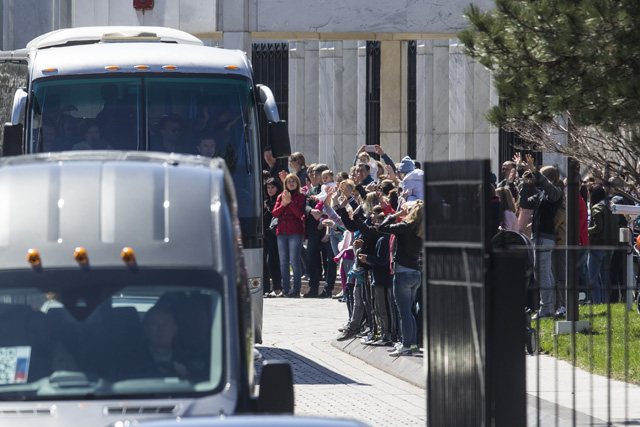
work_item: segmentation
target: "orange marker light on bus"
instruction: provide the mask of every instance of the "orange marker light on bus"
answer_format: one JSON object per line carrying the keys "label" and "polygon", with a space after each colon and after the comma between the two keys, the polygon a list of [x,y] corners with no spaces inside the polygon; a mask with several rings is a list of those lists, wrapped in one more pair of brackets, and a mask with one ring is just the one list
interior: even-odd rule
{"label": "orange marker light on bus", "polygon": [[132,248],[130,247],[124,247],[121,253],[121,257],[124,262],[128,264],[133,264],[135,261],[135,254]]}
{"label": "orange marker light on bus", "polygon": [[116,71],[120,69],[120,67],[115,65],[112,65],[108,66],[104,66],[105,70],[112,71]]}
{"label": "orange marker light on bus", "polygon": [[27,258],[28,262],[33,266],[39,266],[41,263],[41,261],[39,253],[36,249],[29,249],[28,251]]}
{"label": "orange marker light on bus", "polygon": [[161,67],[163,68],[161,69],[168,70],[177,70],[177,66],[173,65],[165,65]]}
{"label": "orange marker light on bus", "polygon": [[84,264],[88,263],[88,257],[86,249],[82,247],[77,247],[74,252],[74,259],[80,264]]}
{"label": "orange marker light on bus", "polygon": [[236,70],[238,69],[238,67],[234,65],[228,65],[224,67],[225,69]]}
{"label": "orange marker light on bus", "polygon": [[51,67],[53,68],[46,68],[42,70],[44,74],[45,73],[51,73],[59,71],[55,68]]}
{"label": "orange marker light on bus", "polygon": [[137,65],[133,67],[136,69],[139,70],[148,70],[150,67],[146,65]]}

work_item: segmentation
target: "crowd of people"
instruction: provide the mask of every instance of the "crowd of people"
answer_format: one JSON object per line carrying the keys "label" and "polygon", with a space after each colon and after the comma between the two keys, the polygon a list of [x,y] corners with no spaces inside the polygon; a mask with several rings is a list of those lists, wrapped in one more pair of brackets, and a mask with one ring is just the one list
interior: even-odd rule
{"label": "crowd of people", "polygon": [[[307,165],[304,155],[298,152],[290,154],[288,169],[279,164],[268,147],[264,150],[265,168],[263,172],[265,193],[264,214],[266,271],[265,297],[312,298],[338,298],[346,303],[348,320],[339,330],[338,341],[359,337],[364,345],[389,346],[391,356],[411,355],[419,351],[421,320],[421,256],[423,233],[423,173],[418,162],[406,157],[396,164],[379,145],[366,145],[359,148],[350,171],[333,172],[325,163]],[[534,313],[533,318],[566,317],[566,183],[555,166],[538,166],[531,155],[522,156],[518,153],[501,166],[501,181],[496,180],[491,184],[489,197],[491,233],[517,232],[533,246],[533,266],[528,305]],[[584,247],[579,256],[580,285],[584,303],[605,303],[624,300],[624,251],[611,250],[618,244],[618,228],[627,226],[627,218],[612,213],[610,203],[634,204],[624,180],[617,177],[603,182],[590,173],[581,182],[579,205],[579,245]],[[308,279],[309,291],[301,296],[302,278]],[[342,286],[341,293],[333,292],[338,276]]]}
{"label": "crowd of people", "polygon": [[[347,321],[339,330],[338,340],[361,338],[362,344],[389,347],[389,355],[396,357],[418,353],[421,339],[420,285],[422,281],[421,254],[423,235],[423,173],[419,164],[407,156],[397,164],[377,145],[363,145],[358,151],[349,171],[334,172],[325,164],[319,163],[307,165],[304,155],[298,152],[290,154],[288,169],[279,164],[268,146],[264,151],[264,215],[266,274],[264,290],[266,298],[337,298],[345,303]],[[308,292],[301,294],[303,277],[308,281]],[[333,292],[339,277],[341,292]]]}
{"label": "crowd of people", "polygon": [[[521,233],[533,244],[534,256],[533,266],[534,278],[532,287],[537,292],[530,292],[528,306],[534,310],[533,319],[566,317],[566,188],[566,179],[561,181],[558,169],[554,166],[537,167],[532,156],[527,154],[524,160],[518,152],[512,160],[504,162],[501,167],[502,179],[497,185],[492,199],[499,208],[494,210],[492,221],[494,234],[500,231],[513,231]],[[579,204],[579,245],[585,249],[579,249],[579,289],[583,297],[581,302],[596,304],[621,301],[625,298],[625,251],[613,250],[619,243],[619,228],[628,226],[628,219],[623,215],[613,215],[611,204],[633,205],[632,191],[621,177],[613,177],[606,181],[597,178],[594,174],[589,173],[581,177]]]}

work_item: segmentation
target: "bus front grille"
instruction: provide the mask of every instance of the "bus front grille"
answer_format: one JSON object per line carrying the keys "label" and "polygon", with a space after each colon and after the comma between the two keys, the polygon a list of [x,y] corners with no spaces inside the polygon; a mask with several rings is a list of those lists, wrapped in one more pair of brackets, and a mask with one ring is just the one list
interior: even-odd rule
{"label": "bus front grille", "polygon": [[28,417],[51,416],[52,414],[52,408],[48,408],[36,407],[31,408],[27,407],[28,408],[0,408],[0,418],[13,417]]}
{"label": "bus front grille", "polygon": [[176,405],[171,405],[167,406],[127,406],[107,407],[106,411],[108,415],[120,415],[143,414],[172,414],[178,409]]}

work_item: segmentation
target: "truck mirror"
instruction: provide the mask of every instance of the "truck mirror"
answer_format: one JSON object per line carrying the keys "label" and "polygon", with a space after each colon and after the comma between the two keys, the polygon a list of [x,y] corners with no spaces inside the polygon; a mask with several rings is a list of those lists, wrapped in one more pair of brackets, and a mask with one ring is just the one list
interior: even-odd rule
{"label": "truck mirror", "polygon": [[12,156],[19,155],[23,154],[22,138],[23,132],[23,124],[17,124],[13,125],[10,123],[5,123],[3,131],[2,140],[2,156]]}
{"label": "truck mirror", "polygon": [[258,413],[289,414],[293,414],[294,410],[293,377],[291,367],[288,363],[277,361],[264,361],[260,377],[260,389],[259,396],[257,400],[256,409]]}
{"label": "truck mirror", "polygon": [[276,158],[282,158],[287,157],[291,154],[291,150],[287,122],[283,120],[276,122],[268,121],[268,140],[272,150],[272,155]]}

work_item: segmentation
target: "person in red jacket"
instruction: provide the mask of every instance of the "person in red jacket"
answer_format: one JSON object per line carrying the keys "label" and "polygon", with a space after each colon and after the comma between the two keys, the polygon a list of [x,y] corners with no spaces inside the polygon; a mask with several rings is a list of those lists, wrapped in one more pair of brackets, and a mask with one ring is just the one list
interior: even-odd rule
{"label": "person in red jacket", "polygon": [[[301,192],[301,184],[297,175],[289,173],[284,179],[285,190],[278,196],[272,212],[273,217],[278,218],[276,232],[283,288],[286,297],[299,297],[301,289],[301,272],[300,255],[304,233],[304,213],[306,198]],[[289,267],[291,265],[293,272],[293,290],[291,290]]]}

